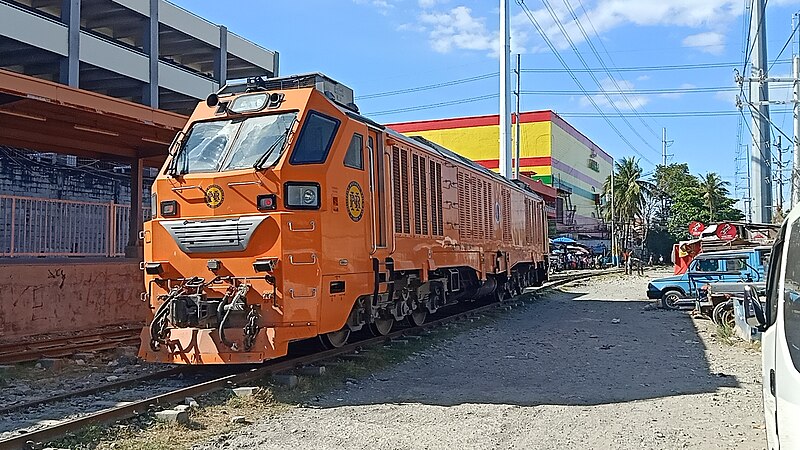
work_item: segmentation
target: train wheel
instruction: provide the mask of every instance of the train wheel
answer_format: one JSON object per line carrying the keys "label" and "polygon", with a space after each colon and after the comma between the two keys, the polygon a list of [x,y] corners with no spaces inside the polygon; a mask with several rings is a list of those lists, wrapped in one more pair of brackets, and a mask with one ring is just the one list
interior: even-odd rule
{"label": "train wheel", "polygon": [[409,325],[414,326],[420,326],[424,323],[427,316],[427,312],[424,308],[419,308],[411,313],[407,318]]}
{"label": "train wheel", "polygon": [[319,336],[320,340],[325,348],[332,349],[339,348],[345,345],[351,333],[349,328],[346,324],[343,329],[334,332],[330,332]]}
{"label": "train wheel", "polygon": [[369,326],[370,330],[374,336],[384,336],[388,334],[391,330],[394,324],[394,318],[388,318],[386,319],[382,318],[378,318],[373,321]]}

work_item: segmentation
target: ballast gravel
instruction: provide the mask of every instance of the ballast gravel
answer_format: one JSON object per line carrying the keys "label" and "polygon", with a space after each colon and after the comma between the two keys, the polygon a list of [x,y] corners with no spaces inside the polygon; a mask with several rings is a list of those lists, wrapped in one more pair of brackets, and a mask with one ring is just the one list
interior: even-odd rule
{"label": "ballast gravel", "polygon": [[648,272],[646,277],[615,275],[572,284],[502,315],[488,325],[462,333],[415,354],[402,363],[363,379],[353,380],[305,405],[194,447],[198,449],[289,449],[446,449],[762,449],[766,447],[761,404],[760,353],[745,345],[725,345],[716,338],[716,327],[709,321],[691,319],[686,312],[657,310],[643,297],[649,278],[667,274]]}

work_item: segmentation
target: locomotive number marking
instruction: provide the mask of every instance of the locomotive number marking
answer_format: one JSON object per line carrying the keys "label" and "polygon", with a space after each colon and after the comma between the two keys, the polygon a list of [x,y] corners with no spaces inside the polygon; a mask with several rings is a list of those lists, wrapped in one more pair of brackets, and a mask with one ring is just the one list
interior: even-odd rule
{"label": "locomotive number marking", "polygon": [[224,199],[224,193],[221,187],[217,185],[213,184],[206,189],[205,196],[205,202],[211,209],[219,207],[223,203]]}
{"label": "locomotive number marking", "polygon": [[362,189],[358,183],[352,180],[348,186],[346,193],[346,205],[349,217],[355,222],[358,222],[362,218],[364,210],[364,195]]}

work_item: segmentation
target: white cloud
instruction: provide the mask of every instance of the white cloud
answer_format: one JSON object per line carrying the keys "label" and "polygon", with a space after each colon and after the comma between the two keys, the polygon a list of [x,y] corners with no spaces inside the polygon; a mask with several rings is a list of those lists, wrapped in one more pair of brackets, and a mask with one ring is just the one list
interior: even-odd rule
{"label": "white cloud", "polygon": [[[448,11],[440,12],[423,12],[418,19],[421,29],[428,33],[431,48],[435,51],[441,53],[449,53],[455,49],[481,51],[487,51],[490,56],[496,57],[499,53],[500,42],[497,27],[487,25],[486,17],[476,17],[470,8],[465,6],[458,6]],[[526,53],[525,44],[528,38],[528,32],[520,24],[519,18],[515,18],[512,22],[511,41],[513,53]]]}
{"label": "white cloud", "polygon": [[[712,34],[722,36],[719,32],[727,30],[731,22],[743,13],[743,2],[739,0],[665,0],[653,1],[631,0],[596,0],[592,2],[584,0],[585,10],[573,2],[575,18],[564,5],[552,7],[555,15],[575,45],[583,43],[586,39],[577,24],[581,24],[590,39],[595,39],[594,31],[600,34],[627,24],[639,26],[673,26],[710,29],[709,33],[701,33],[687,38],[692,45],[688,45],[707,52],[719,52],[724,44],[719,38],[709,46],[700,48],[700,40],[716,38]],[[569,48],[569,44],[560,28],[547,9],[540,9],[532,12],[555,46],[560,49]],[[797,0],[779,0],[783,2],[797,2]]]}
{"label": "white cloud", "polygon": [[723,53],[725,48],[725,37],[722,33],[714,32],[704,32],[701,33],[690,35],[683,39],[682,44],[685,47],[696,48],[700,51],[716,55]]}
{"label": "white cloud", "polygon": [[[647,96],[628,93],[636,88],[633,83],[625,80],[617,80],[616,85],[611,78],[606,78],[600,81],[602,94],[590,95],[591,99],[601,108],[615,107],[621,111],[640,109],[650,102]],[[585,107],[591,106],[591,100],[585,96],[580,98],[580,104]]]}
{"label": "white cloud", "polygon": [[354,3],[361,5],[368,5],[376,8],[382,15],[387,15],[389,11],[395,8],[394,0],[353,0]]}
{"label": "white cloud", "polygon": [[418,0],[418,4],[420,8],[427,9],[433,8],[434,7],[440,4],[447,2],[449,0]]}
{"label": "white cloud", "polygon": [[428,29],[431,46],[434,50],[441,53],[447,53],[456,48],[470,50],[491,50],[496,46],[497,38],[497,33],[488,30],[485,18],[479,18],[473,17],[471,9],[464,6],[459,6],[447,12],[425,12],[420,17],[420,22]]}
{"label": "white cloud", "polygon": [[652,78],[648,75],[641,75],[636,78],[637,81],[646,81],[651,79]]}

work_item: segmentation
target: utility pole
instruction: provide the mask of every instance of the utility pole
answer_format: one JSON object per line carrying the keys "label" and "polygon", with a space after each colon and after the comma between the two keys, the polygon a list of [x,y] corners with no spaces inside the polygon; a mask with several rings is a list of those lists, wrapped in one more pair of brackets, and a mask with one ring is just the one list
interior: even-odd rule
{"label": "utility pole", "polygon": [[668,147],[675,141],[667,141],[667,131],[666,127],[662,127],[662,165],[666,167],[668,162],[668,157],[671,156],[667,152]]}
{"label": "utility pole", "polygon": [[751,34],[753,42],[749,44],[751,50],[751,64],[750,97],[753,125],[753,144],[750,163],[753,180],[751,187],[751,196],[755,202],[753,210],[755,222],[764,223],[771,223],[773,201],[772,197],[771,150],[768,83],[764,80],[768,77],[767,69],[765,0],[754,0],[751,16]]}
{"label": "utility pole", "polygon": [[[793,207],[800,203],[800,48],[797,53],[793,52],[793,76],[794,80],[793,85],[793,162],[790,174],[791,186],[791,206]],[[793,17],[793,30],[796,23],[800,23],[800,15],[796,14]],[[800,43],[800,38],[797,42]]]}
{"label": "utility pole", "polygon": [[500,129],[499,150],[499,164],[500,174],[508,179],[512,178],[512,168],[511,164],[512,160],[511,147],[511,125],[510,121],[511,111],[511,106],[510,47],[510,9],[509,0],[500,0],[500,34],[501,40],[500,47],[500,99],[499,110],[500,116],[499,125]]}
{"label": "utility pole", "polygon": [[515,179],[519,179],[520,175],[521,159],[521,111],[520,107],[521,103],[521,54],[517,54],[516,74],[517,78],[516,90],[514,93],[516,96],[516,115],[515,138],[514,142],[515,148]]}
{"label": "utility pole", "polygon": [[785,164],[783,156],[784,150],[782,147],[782,136],[778,135],[775,145],[776,149],[775,167],[776,167],[775,173],[776,189],[776,205],[777,211],[776,215],[782,215],[783,211],[783,204],[784,198],[783,194],[784,186],[784,175],[783,173]]}

